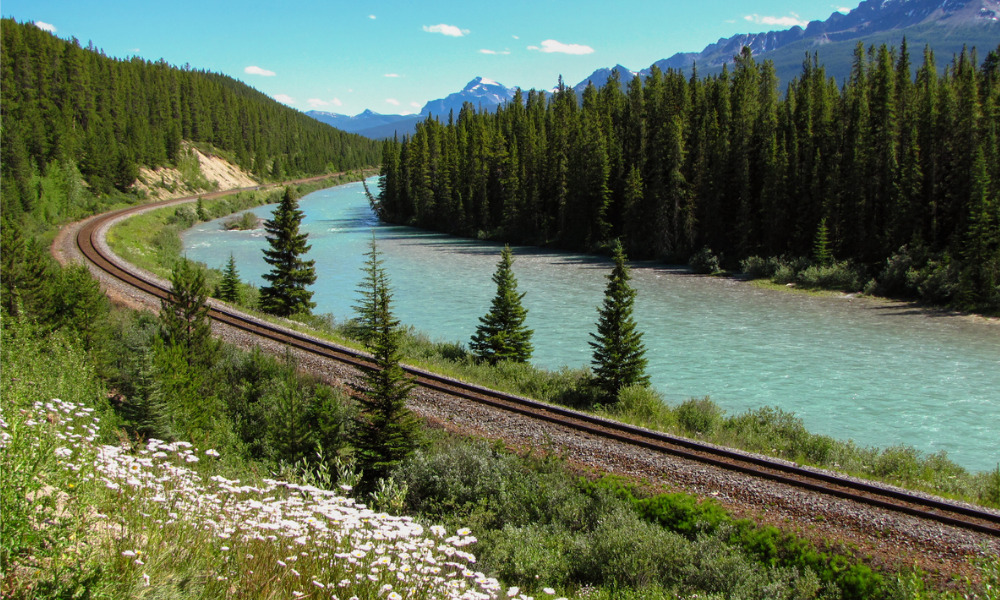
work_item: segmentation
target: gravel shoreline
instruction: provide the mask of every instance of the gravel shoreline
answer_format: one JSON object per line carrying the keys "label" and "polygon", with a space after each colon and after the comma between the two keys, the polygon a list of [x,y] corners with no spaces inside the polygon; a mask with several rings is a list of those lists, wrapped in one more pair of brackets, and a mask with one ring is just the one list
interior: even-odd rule
{"label": "gravel shoreline", "polygon": [[[916,566],[936,577],[942,586],[963,577],[976,577],[968,561],[974,556],[1000,556],[1000,539],[822,495],[605,440],[599,440],[582,433],[483,406],[471,404],[448,395],[419,388],[411,394],[410,408],[430,425],[461,434],[502,441],[513,449],[556,452],[582,472],[611,473],[631,478],[663,491],[681,491],[715,499],[737,516],[792,530],[819,543],[830,543],[869,561],[873,568],[895,569]],[[159,310],[158,300],[91,269],[112,301],[132,309]],[[344,386],[359,374],[351,367],[295,351],[301,368],[317,375],[336,386]],[[286,347],[213,322],[213,334],[244,349],[256,347],[281,357]],[[65,227],[54,240],[52,252],[61,263],[83,261],[74,239],[82,222]]]}

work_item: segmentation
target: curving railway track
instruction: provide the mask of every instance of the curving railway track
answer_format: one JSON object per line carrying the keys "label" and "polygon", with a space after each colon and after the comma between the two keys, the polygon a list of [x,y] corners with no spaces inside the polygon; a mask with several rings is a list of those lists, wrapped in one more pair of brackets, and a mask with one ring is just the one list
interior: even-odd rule
{"label": "curving railway track", "polygon": [[[613,440],[649,450],[847,500],[987,535],[1000,537],[1000,515],[975,507],[951,502],[835,474],[640,428],[451,379],[418,368],[404,367],[417,385],[445,394],[581,432],[599,439]],[[87,221],[77,232],[76,244],[83,255],[93,266],[131,286],[158,298],[166,298],[169,289],[163,284],[143,276],[108,251],[100,239],[109,224],[131,214],[164,204],[195,200],[191,197],[106,213]],[[368,365],[367,357],[363,353],[262,321],[213,300],[210,315],[212,319],[238,329],[326,359],[356,367]],[[239,191],[232,190],[201,196],[208,197]]]}

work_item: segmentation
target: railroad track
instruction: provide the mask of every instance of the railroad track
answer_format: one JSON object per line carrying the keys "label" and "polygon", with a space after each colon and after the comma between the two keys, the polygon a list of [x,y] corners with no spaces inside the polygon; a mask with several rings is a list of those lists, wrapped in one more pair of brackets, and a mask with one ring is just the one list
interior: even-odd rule
{"label": "railroad track", "polygon": [[[599,438],[617,441],[689,460],[892,511],[979,533],[1000,537],[1000,515],[977,508],[953,503],[830,473],[628,425],[595,416],[458,381],[416,368],[403,366],[418,386],[568,428]],[[327,359],[357,367],[369,366],[368,356],[363,353],[265,322],[213,300],[209,317],[219,322]],[[138,275],[118,258],[105,251],[97,238],[109,222],[155,206],[197,199],[193,197],[120,210],[95,217],[83,225],[78,232],[76,242],[84,257],[103,272],[157,298],[166,298],[169,290],[161,284]],[[239,190],[200,195],[207,198]]]}

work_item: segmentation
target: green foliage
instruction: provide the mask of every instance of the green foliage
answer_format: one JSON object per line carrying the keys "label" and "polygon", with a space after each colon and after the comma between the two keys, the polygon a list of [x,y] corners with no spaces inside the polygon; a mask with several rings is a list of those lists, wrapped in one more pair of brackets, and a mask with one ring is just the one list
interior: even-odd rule
{"label": "green foliage", "polygon": [[[374,262],[373,279],[371,325],[372,338],[369,344],[374,365],[362,368],[362,382],[353,386],[358,395],[360,409],[355,418],[355,424],[350,438],[355,451],[355,461],[362,472],[364,488],[371,491],[378,479],[386,477],[391,469],[413,452],[417,444],[418,424],[405,405],[413,385],[400,366],[400,324],[391,314],[391,292],[384,273]],[[373,241],[372,256],[378,257]]]}
{"label": "green foliage", "polygon": [[509,361],[523,363],[530,359],[533,349],[530,339],[534,332],[525,325],[527,314],[521,303],[525,293],[517,294],[517,283],[512,270],[513,257],[509,246],[505,246],[492,280],[497,285],[497,290],[488,313],[480,321],[470,343],[470,348],[478,359],[494,364],[503,361]]}
{"label": "green foliage", "polygon": [[626,263],[626,258],[621,243],[617,241],[613,253],[614,267],[609,275],[603,304],[599,311],[597,332],[590,335],[594,339],[589,345],[594,349],[593,360],[596,386],[602,390],[606,402],[615,402],[621,388],[637,384],[648,385],[649,377],[645,372],[646,363],[645,348],[641,340],[642,336],[632,316],[636,292],[629,284],[630,277]]}
{"label": "green foliage", "polygon": [[[846,270],[823,271],[834,264],[834,254],[863,274],[878,268],[903,245],[926,247],[927,253],[912,266],[925,278],[922,300],[985,312],[996,311],[1000,300],[1000,225],[997,203],[1000,174],[1000,136],[995,132],[1000,95],[995,66],[1000,50],[991,52],[980,66],[975,50],[961,49],[948,67],[940,70],[929,47],[915,73],[905,44],[855,47],[852,55],[839,45],[835,60],[850,62],[853,74],[843,83],[832,80],[812,49],[801,61],[801,74],[780,91],[776,72],[789,72],[789,64],[758,63],[747,49],[724,72],[705,77],[674,70],[651,69],[647,76],[634,79],[624,93],[618,81],[584,91],[582,100],[563,85],[549,94],[532,91],[495,113],[466,108],[446,125],[430,117],[410,137],[384,143],[378,211],[382,219],[462,235],[589,250],[607,248],[618,238],[634,258],[690,260],[697,271],[717,271],[708,247],[734,264],[752,257],[812,257],[817,268],[804,275],[806,284],[856,290],[869,278],[848,279]],[[787,259],[782,265],[756,265],[782,283],[791,283],[808,267]]]}
{"label": "green foliage", "polygon": [[234,256],[231,254],[223,273],[223,277],[215,293],[216,297],[226,302],[237,303],[240,298],[240,281]]}
{"label": "green foliage", "polygon": [[827,219],[824,217],[820,222],[816,234],[813,249],[813,258],[817,265],[824,267],[830,265],[834,259],[830,249],[829,230],[827,226]]}
{"label": "green foliage", "polygon": [[[3,212],[11,215],[29,213],[51,223],[76,218],[94,207],[80,206],[99,197],[128,191],[139,175],[139,167],[176,165],[195,189],[211,189],[192,154],[183,150],[185,141],[216,148],[243,169],[264,176],[266,166],[274,164],[276,175],[306,175],[375,165],[380,159],[379,143],[329,127],[231,78],[218,74],[132,58],[125,60],[111,58],[92,46],[83,48],[75,41],[63,40],[28,23],[2,19],[4,57],[0,103],[5,121],[1,161]],[[86,189],[80,185],[78,174],[86,180]]]}
{"label": "green foliage", "polygon": [[352,336],[368,346],[372,344],[377,334],[379,289],[387,285],[383,263],[373,231],[365,261],[362,271],[364,275],[357,290],[360,297],[358,303],[353,306],[356,316],[352,324]]}
{"label": "green foliage", "polygon": [[238,230],[243,231],[256,229],[258,225],[258,217],[252,212],[248,211],[226,220],[223,226],[228,230]]}
{"label": "green foliage", "polygon": [[304,214],[299,210],[295,192],[287,186],[281,201],[275,209],[272,218],[265,223],[270,248],[264,250],[264,260],[273,268],[262,277],[270,284],[261,288],[260,306],[263,311],[284,317],[299,313],[308,314],[315,305],[311,300],[312,293],[305,287],[314,283],[316,278],[314,261],[301,258],[312,247],[306,243],[308,234],[298,232]]}
{"label": "green foliage", "polygon": [[781,264],[776,257],[764,258],[757,256],[751,256],[740,261],[740,272],[752,279],[769,279],[775,276]]}
{"label": "green foliage", "polygon": [[0,305],[6,314],[15,315],[24,309],[33,314],[45,310],[48,304],[48,291],[45,285],[48,280],[48,274],[52,269],[51,262],[43,245],[36,239],[25,237],[21,224],[4,215],[2,226],[0,226]]}
{"label": "green foliage", "polygon": [[209,318],[208,291],[203,270],[187,259],[183,259],[174,266],[171,278],[171,291],[161,303],[160,320],[162,337],[167,347],[178,348],[188,366],[211,364],[218,349],[218,344],[211,336],[211,323]]}
{"label": "green foliage", "polygon": [[705,247],[690,257],[689,261],[689,265],[693,272],[701,274],[713,274],[720,271],[720,263],[718,257],[712,253],[711,248]]}
{"label": "green foliage", "polygon": [[796,279],[803,287],[812,288],[840,290],[847,292],[860,292],[863,278],[859,276],[858,270],[846,262],[835,262],[825,265],[821,264],[810,266],[798,274]]}
{"label": "green foliage", "polygon": [[723,419],[723,410],[707,397],[697,399],[693,398],[685,401],[676,409],[677,421],[683,431],[690,435],[709,436],[721,426]]}

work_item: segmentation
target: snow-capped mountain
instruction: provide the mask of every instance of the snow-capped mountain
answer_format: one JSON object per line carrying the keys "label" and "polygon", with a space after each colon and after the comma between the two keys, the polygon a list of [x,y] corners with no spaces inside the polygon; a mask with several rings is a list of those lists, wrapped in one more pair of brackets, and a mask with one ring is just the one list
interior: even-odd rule
{"label": "snow-capped mountain", "polygon": [[482,77],[476,77],[459,92],[451,94],[444,98],[427,102],[418,115],[386,115],[367,110],[353,117],[340,114],[314,110],[304,113],[316,119],[350,133],[356,133],[374,139],[381,139],[412,134],[415,130],[416,124],[431,115],[445,121],[451,111],[457,116],[465,102],[470,102],[478,111],[493,110],[513,98],[516,91],[493,80]]}
{"label": "snow-capped mountain", "polygon": [[442,99],[434,100],[425,104],[420,113],[424,117],[432,114],[440,118],[446,118],[452,110],[457,116],[465,102],[470,102],[479,111],[494,110],[514,97],[515,90],[507,87],[493,80],[482,77],[476,77],[471,81],[459,92],[451,94]]}

